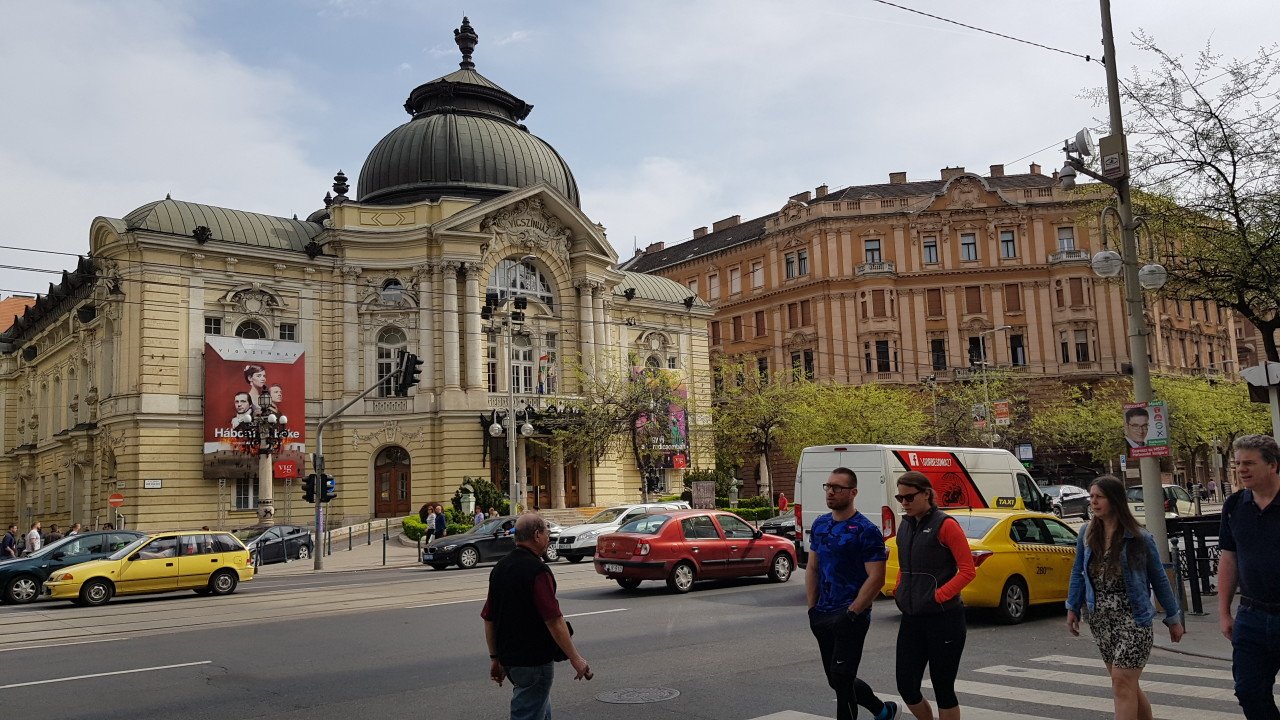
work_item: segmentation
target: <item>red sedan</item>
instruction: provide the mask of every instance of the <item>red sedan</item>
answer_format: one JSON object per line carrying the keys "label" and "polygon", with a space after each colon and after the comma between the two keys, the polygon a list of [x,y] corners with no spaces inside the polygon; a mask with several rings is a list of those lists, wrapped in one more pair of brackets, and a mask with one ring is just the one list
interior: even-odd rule
{"label": "red sedan", "polygon": [[598,538],[594,564],[597,572],[615,581],[624,589],[634,589],[644,580],[665,580],[671,590],[681,593],[689,592],[696,580],[766,575],[775,582],[787,582],[797,564],[793,544],[787,538],[761,533],[733,513],[713,510],[675,510],[640,518],[626,524],[615,533]]}

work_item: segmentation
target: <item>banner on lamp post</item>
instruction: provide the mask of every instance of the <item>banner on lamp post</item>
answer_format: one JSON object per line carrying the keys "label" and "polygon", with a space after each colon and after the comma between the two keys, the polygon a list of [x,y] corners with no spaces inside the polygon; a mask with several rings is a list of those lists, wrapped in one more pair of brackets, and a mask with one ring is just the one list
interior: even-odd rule
{"label": "banner on lamp post", "polygon": [[1164,457],[1170,455],[1169,438],[1170,427],[1169,418],[1169,410],[1166,403],[1160,400],[1153,400],[1145,403],[1129,403],[1124,406],[1124,438],[1128,459],[1135,459],[1150,457]]}
{"label": "banner on lamp post", "polygon": [[992,402],[993,408],[994,424],[998,426],[1007,426],[1011,424],[1011,402],[1007,400],[1001,400]]}

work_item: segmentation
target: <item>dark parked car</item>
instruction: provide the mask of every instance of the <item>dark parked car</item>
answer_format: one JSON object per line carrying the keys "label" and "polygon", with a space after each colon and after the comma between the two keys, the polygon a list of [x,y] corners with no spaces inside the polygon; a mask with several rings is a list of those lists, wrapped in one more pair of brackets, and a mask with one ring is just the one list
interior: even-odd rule
{"label": "dark parked car", "polygon": [[1089,492],[1079,487],[1072,485],[1048,485],[1040,488],[1052,501],[1052,512],[1059,517],[1064,517],[1078,515],[1087,520],[1090,518],[1090,499]]}
{"label": "dark parked car", "polygon": [[776,516],[770,518],[764,521],[760,525],[760,530],[768,534],[781,536],[793,541],[796,539],[796,517],[794,512],[785,512]]}
{"label": "dark parked car", "polygon": [[258,565],[283,562],[289,559],[310,559],[313,549],[313,539],[309,528],[290,525],[256,525],[245,528],[234,533],[245,545],[250,552],[254,563]]}
{"label": "dark parked car", "polygon": [[76,564],[104,558],[144,536],[143,533],[128,531],[90,531],[66,537],[49,544],[30,556],[11,559],[0,562],[0,603],[28,603],[39,597],[42,583],[53,573]]}
{"label": "dark parked car", "polygon": [[[450,535],[436,539],[423,549],[421,561],[436,570],[443,570],[455,564],[464,569],[472,568],[483,562],[494,562],[504,557],[515,549],[514,532],[515,516],[501,516],[488,519],[464,534]],[[556,543],[560,527],[550,523],[551,541],[544,557],[547,562],[555,561],[558,557]]]}

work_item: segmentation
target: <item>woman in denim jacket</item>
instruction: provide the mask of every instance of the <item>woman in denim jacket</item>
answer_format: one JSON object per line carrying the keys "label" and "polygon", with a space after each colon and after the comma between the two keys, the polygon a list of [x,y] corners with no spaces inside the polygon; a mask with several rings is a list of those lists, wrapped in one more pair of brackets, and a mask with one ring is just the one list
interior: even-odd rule
{"label": "woman in denim jacket", "polygon": [[1111,678],[1116,720],[1148,720],[1153,717],[1150,703],[1138,684],[1153,644],[1152,622],[1155,612],[1151,599],[1152,590],[1166,612],[1165,620],[1172,642],[1179,642],[1184,634],[1183,615],[1164,572],[1153,537],[1137,523],[1129,507],[1124,486],[1116,477],[1105,475],[1096,479],[1090,488],[1090,508],[1094,520],[1086,524],[1078,535],[1075,562],[1071,575],[1067,603],[1069,632],[1078,636],[1082,607],[1088,606],[1087,619]]}

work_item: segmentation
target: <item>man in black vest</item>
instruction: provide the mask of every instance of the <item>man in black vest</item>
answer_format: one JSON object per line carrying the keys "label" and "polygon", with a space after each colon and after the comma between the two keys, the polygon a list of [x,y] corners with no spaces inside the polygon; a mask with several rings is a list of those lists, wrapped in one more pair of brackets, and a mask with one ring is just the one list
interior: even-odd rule
{"label": "man in black vest", "polygon": [[591,680],[593,676],[584,658],[576,652],[570,629],[561,612],[555,595],[556,586],[552,571],[542,560],[550,541],[549,526],[538,513],[525,513],[517,519],[515,526],[516,549],[500,561],[491,572],[487,600],[481,614],[485,622],[485,633],[491,661],[490,676],[500,687],[504,679],[510,678],[513,686],[510,715],[511,720],[542,720],[551,718],[550,693],[556,660],[568,659],[575,671],[575,678]]}

